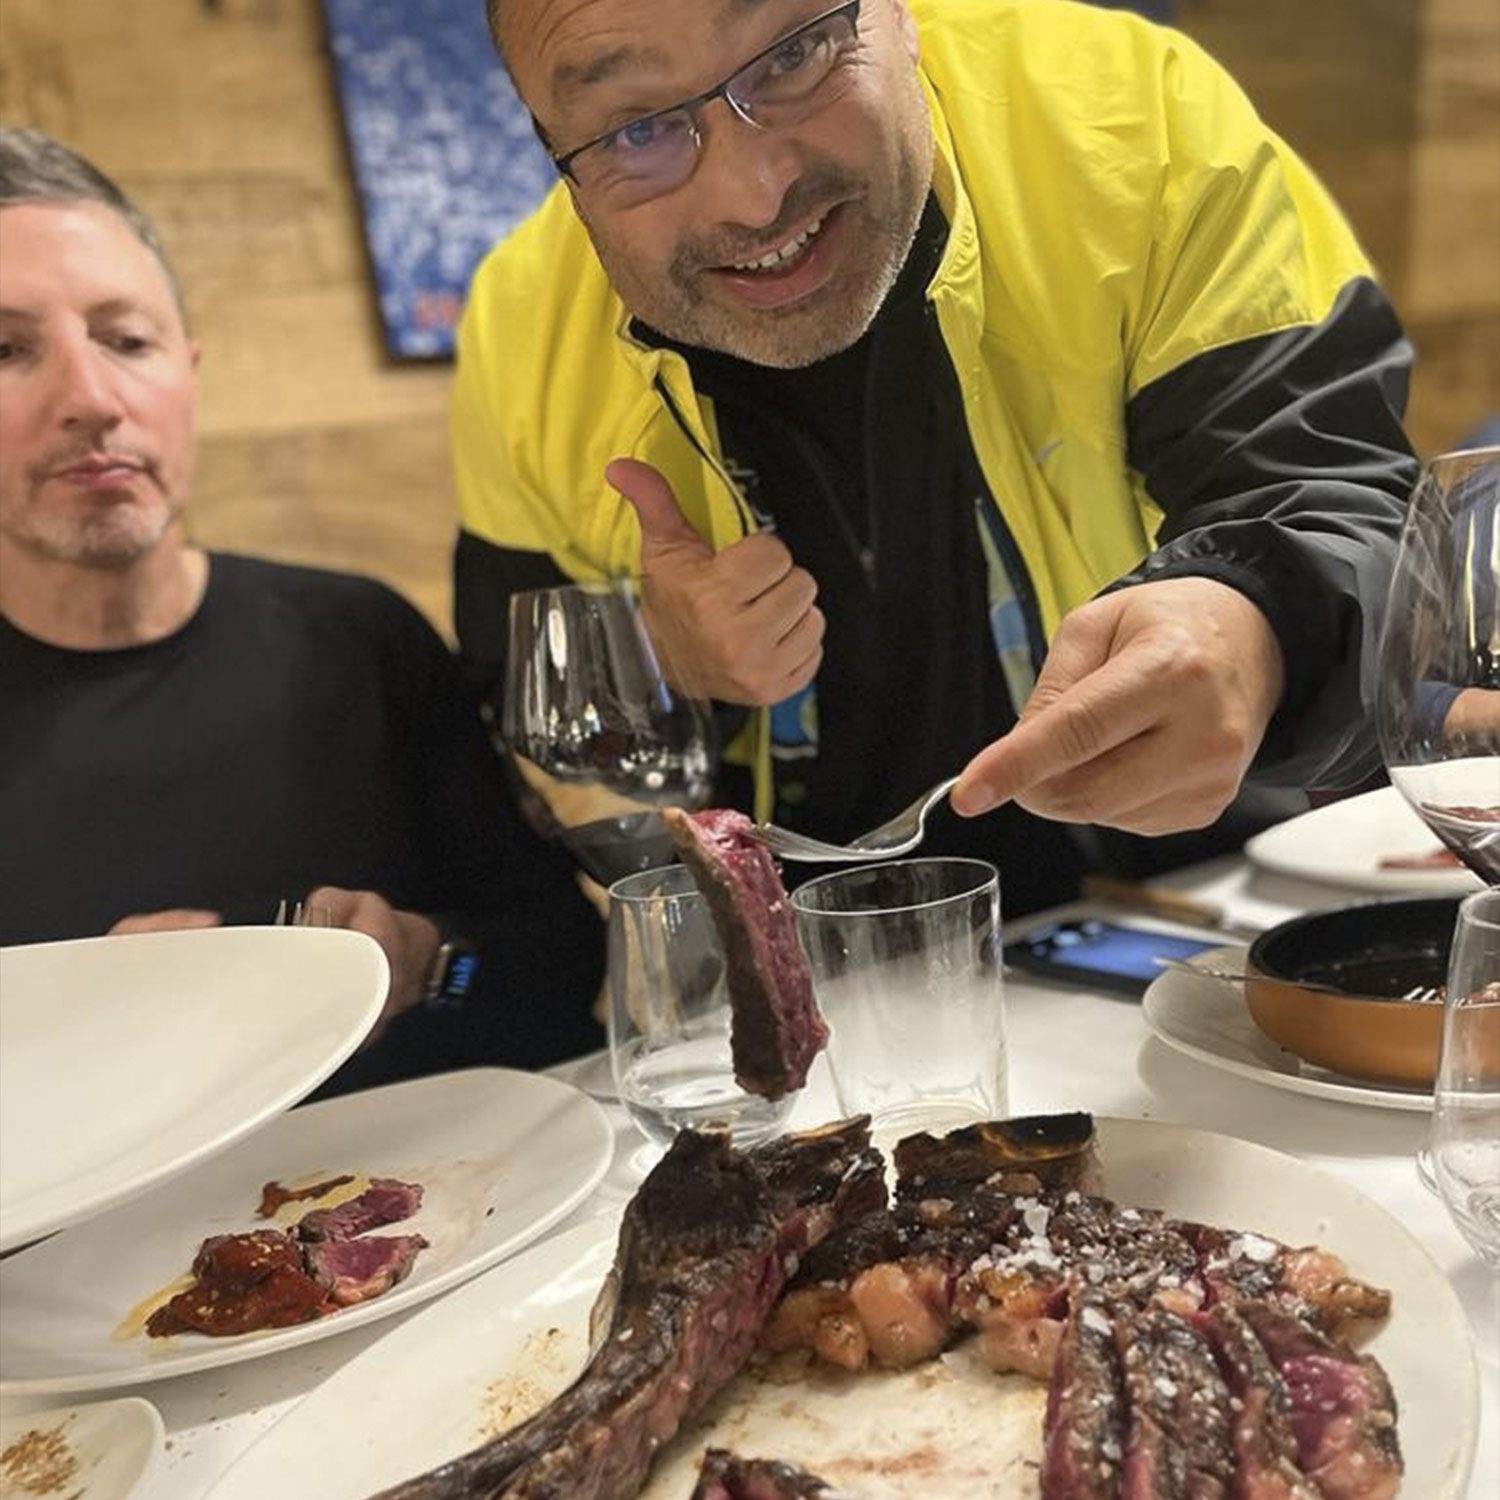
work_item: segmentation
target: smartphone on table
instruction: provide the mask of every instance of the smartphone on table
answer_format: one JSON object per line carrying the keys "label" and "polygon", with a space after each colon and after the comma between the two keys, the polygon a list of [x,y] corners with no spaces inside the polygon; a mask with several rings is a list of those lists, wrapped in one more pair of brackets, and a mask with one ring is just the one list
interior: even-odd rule
{"label": "smartphone on table", "polygon": [[1186,960],[1232,941],[1223,935],[1195,937],[1098,917],[1084,916],[1056,921],[1033,929],[1006,945],[1002,953],[1007,964],[1021,970],[1081,986],[1106,989],[1136,997],[1143,995],[1150,983],[1164,971],[1163,959]]}

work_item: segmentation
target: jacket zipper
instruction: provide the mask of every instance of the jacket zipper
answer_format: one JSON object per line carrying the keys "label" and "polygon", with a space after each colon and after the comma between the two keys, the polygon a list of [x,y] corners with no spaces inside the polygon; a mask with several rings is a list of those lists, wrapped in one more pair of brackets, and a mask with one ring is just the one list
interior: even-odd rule
{"label": "jacket zipper", "polygon": [[721,480],[730,494],[742,527],[742,535],[748,535],[757,530],[774,530],[769,520],[755,512],[734,480],[722,463],[700,439],[673,396],[660,371],[653,376],[653,386],[672,417],[695,451]]}

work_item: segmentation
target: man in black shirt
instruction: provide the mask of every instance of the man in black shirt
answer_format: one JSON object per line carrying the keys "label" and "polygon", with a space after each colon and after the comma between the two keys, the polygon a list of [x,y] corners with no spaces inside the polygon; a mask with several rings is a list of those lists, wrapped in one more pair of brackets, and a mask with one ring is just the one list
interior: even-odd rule
{"label": "man in black shirt", "polygon": [[[381,1034],[338,1077],[343,1088],[481,1061],[536,1065],[583,1050],[599,1039],[588,1010],[603,970],[600,927],[562,860],[520,821],[451,655],[417,611],[374,581],[200,551],[186,542],[181,521],[194,467],[196,345],[188,335],[179,291],[150,228],[107,178],[36,132],[0,130],[0,836],[0,944],[120,931],[271,920],[280,899],[297,899],[381,943],[393,976]],[[447,961],[471,945],[481,954],[476,979],[459,1005]]]}

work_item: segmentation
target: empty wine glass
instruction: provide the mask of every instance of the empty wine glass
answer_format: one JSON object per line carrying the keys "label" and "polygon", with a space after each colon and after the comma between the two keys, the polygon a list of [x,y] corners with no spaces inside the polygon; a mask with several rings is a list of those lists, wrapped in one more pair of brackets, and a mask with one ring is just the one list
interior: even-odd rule
{"label": "empty wine glass", "polygon": [[1464,1237],[1485,1262],[1500,1268],[1500,890],[1472,894],[1460,905],[1444,1006],[1444,1027],[1427,1161],[1432,1183]]}
{"label": "empty wine glass", "polygon": [[547,830],[561,838],[587,873],[605,886],[622,876],[672,862],[674,848],[657,809],[670,804],[695,809],[706,803],[711,787],[711,720],[705,705],[676,691],[654,648],[627,583],[569,585],[519,593],[510,600],[510,634],[501,730],[503,742],[527,789],[541,797]]}
{"label": "empty wine glass", "polygon": [[1500,883],[1500,521],[1500,446],[1442,455],[1424,465],[1403,527],[1380,650],[1377,715],[1382,750],[1390,778],[1445,845],[1487,883]]}

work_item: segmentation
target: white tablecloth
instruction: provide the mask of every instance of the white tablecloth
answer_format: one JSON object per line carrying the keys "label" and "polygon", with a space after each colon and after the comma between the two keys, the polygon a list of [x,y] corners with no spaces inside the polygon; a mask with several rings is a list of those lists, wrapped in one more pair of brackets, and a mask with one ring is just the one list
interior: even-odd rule
{"label": "white tablecloth", "polygon": [[[1286,1152],[1343,1178],[1381,1204],[1422,1242],[1456,1289],[1473,1327],[1481,1377],[1481,1428],[1469,1500],[1500,1498],[1500,1279],[1477,1260],[1416,1176],[1413,1158],[1427,1128],[1425,1115],[1346,1105],[1274,1090],[1178,1055],[1150,1035],[1136,1002],[1011,975],[1006,992],[1011,1110],[1023,1114],[1084,1107],[1097,1115],[1178,1122],[1233,1135]],[[169,1435],[166,1459],[144,1500],[200,1500],[245,1449],[333,1371],[409,1316],[421,1315],[420,1309],[286,1353],[122,1392],[144,1395],[160,1409]],[[1240,861],[1224,861],[1181,874],[1172,884],[1223,904],[1232,919],[1260,925],[1340,899],[1331,889],[1253,872]],[[616,1109],[616,1162],[599,1190],[566,1223],[576,1223],[620,1205],[638,1182],[628,1164],[640,1141]],[[827,1084],[815,1075],[793,1114],[793,1125],[814,1123],[830,1114]],[[285,1475],[280,1494],[300,1498],[295,1475]]]}

